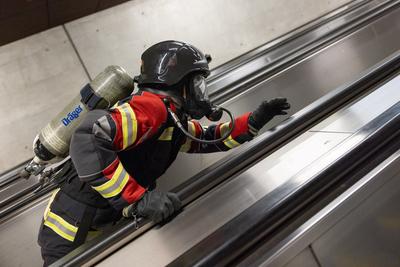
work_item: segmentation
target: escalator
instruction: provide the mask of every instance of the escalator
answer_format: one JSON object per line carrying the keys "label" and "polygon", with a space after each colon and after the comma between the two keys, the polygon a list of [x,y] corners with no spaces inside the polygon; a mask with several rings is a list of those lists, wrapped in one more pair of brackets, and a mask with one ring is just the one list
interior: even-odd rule
{"label": "escalator", "polygon": [[[400,183],[400,151],[398,147],[398,137],[394,131],[389,137],[393,139],[386,146],[381,148],[378,154],[364,164],[357,167],[341,182],[337,183],[336,189],[329,194],[322,195],[317,202],[319,207],[310,208],[300,216],[289,221],[279,230],[278,238],[270,238],[261,242],[241,260],[239,266],[283,266],[287,267],[298,266],[394,266],[400,265],[399,254],[399,231],[398,224],[399,212],[398,205],[400,197],[399,189]],[[382,142],[381,138],[377,139]]]}
{"label": "escalator", "polygon": [[[208,81],[210,92],[210,98],[216,103],[222,103],[239,94],[247,90],[259,82],[267,79],[288,68],[324,47],[333,43],[339,39],[359,29],[396,8],[398,3],[397,1],[382,1],[355,1],[329,14],[287,34],[271,42],[253,50],[213,70]],[[0,208],[5,206],[20,198],[14,193],[24,191],[31,187],[37,186],[37,179],[33,177],[27,181],[19,179],[18,172],[25,164],[22,164],[14,169],[0,176]]]}
{"label": "escalator", "polygon": [[[307,134],[322,135],[333,134],[341,140],[315,157],[317,148],[309,145],[318,142],[318,137],[314,136],[310,139],[301,141],[288,152],[280,154],[282,164],[271,164],[271,159],[264,159],[236,177],[229,183],[221,187],[218,193],[214,191],[194,207],[195,211],[188,211],[176,225],[157,230],[127,246],[99,264],[101,266],[110,266],[117,261],[123,262],[123,256],[139,249],[139,262],[149,261],[146,242],[158,238],[160,242],[173,231],[172,227],[183,227],[189,224],[191,233],[200,231],[191,225],[196,213],[202,212],[219,198],[220,202],[229,203],[217,205],[224,206],[225,211],[240,202],[239,213],[234,212],[236,216],[222,218],[212,211],[210,216],[214,215],[214,223],[223,225],[199,241],[192,235],[187,234],[177,240],[169,241],[176,252],[182,243],[191,248],[170,262],[157,261],[157,265],[181,266],[221,266],[226,265],[257,266],[269,259],[259,260],[297,226],[301,226],[309,217],[359,180],[400,149],[400,92],[399,88],[400,84],[399,67],[395,77],[378,85],[377,89],[355,103],[352,103],[311,129]],[[385,253],[393,258],[397,257],[395,246],[389,249],[387,245]],[[369,112],[368,107],[373,107],[380,102],[379,110]],[[161,245],[151,248],[164,254]],[[228,193],[235,190],[239,191],[234,196]],[[382,252],[379,247],[384,244],[375,246],[377,252]],[[386,236],[390,235],[390,229],[386,229]],[[390,242],[391,238],[380,241]],[[340,266],[353,266],[348,263]],[[222,200],[217,194],[223,194]],[[268,181],[272,178],[279,181]],[[241,200],[234,200],[237,196]],[[355,130],[354,134],[349,129]],[[250,194],[253,199],[248,199]],[[347,231],[347,235],[353,235]],[[353,257],[358,256],[347,254]]]}
{"label": "escalator", "polygon": [[[198,155],[182,156],[160,182],[159,188],[166,190],[175,188],[187,205],[199,197],[219,184],[226,183],[226,179],[238,174],[295,137],[318,121],[355,97],[368,93],[372,85],[391,75],[398,64],[397,54],[391,57],[381,64],[375,65],[398,49],[399,41],[396,36],[400,28],[398,21],[398,1],[355,1],[354,6],[326,18],[325,24],[315,21],[308,29],[298,29],[279,42],[274,46],[270,44],[250,52],[244,57],[234,60],[223,67],[214,71],[210,81],[211,97],[218,103],[233,110],[236,115],[252,109],[263,99],[281,96],[286,96],[293,105],[292,113],[297,113],[274,131],[265,133],[269,138],[259,138],[247,145],[226,155]],[[4,238],[13,233],[19,233],[16,241],[11,242],[10,250],[4,250],[0,258],[16,259],[14,251],[19,249],[24,239],[24,234],[18,229],[28,229],[36,231],[49,191],[42,191],[42,195],[36,199],[28,199],[26,193],[0,207],[1,220],[0,235]],[[111,243],[95,240],[99,250],[89,248],[94,242],[73,253],[69,258],[64,259],[63,264],[71,266],[85,262],[107,250],[111,254],[110,246],[114,245],[116,249],[150,228],[152,225],[143,220],[138,231],[129,223],[107,235]],[[296,42],[307,33],[315,39],[300,47]],[[338,25],[345,14],[354,19]],[[233,160],[241,153],[247,156],[239,162]],[[368,4],[374,7],[361,12]],[[121,237],[131,236],[127,240],[121,241]],[[15,206],[21,200],[25,199],[25,203]],[[315,35],[318,30],[326,34]],[[275,120],[270,126],[280,123]],[[180,166],[191,166],[185,170]],[[328,28],[326,23],[333,23]],[[347,93],[338,94],[340,90]],[[333,94],[337,98],[330,98]],[[390,29],[385,25],[391,25]]]}
{"label": "escalator", "polygon": [[[253,185],[261,198],[266,193],[258,188],[276,190],[281,198],[289,197],[289,191],[281,191],[279,185],[286,180],[280,179],[267,183],[257,183],[250,185],[249,177],[258,172],[264,170],[260,164],[253,165],[278,148],[289,139],[313,125],[345,104],[356,101],[354,95],[370,96],[379,107],[374,107],[375,117],[399,100],[399,96],[395,88],[391,92],[395,95],[382,98],[392,100],[386,103],[379,96],[381,85],[392,79],[398,84],[398,79],[393,79],[398,73],[399,54],[395,53],[367,71],[352,82],[329,92],[311,105],[295,114],[272,131],[266,133],[251,143],[238,149],[234,155],[230,155],[180,186],[176,190],[188,205],[184,212],[169,224],[157,229],[148,230],[152,225],[142,222],[143,227],[136,230],[132,225],[128,225],[102,239],[86,244],[57,263],[69,266],[83,263],[90,265],[97,263],[104,266],[109,266],[134,260],[135,263],[158,266],[170,263],[173,266],[198,265],[207,266],[231,264],[241,257],[244,249],[255,245],[247,239],[243,241],[251,229],[259,230],[259,226],[252,224],[247,229],[242,223],[234,224],[237,218],[253,219],[252,214],[261,214],[247,209],[258,200],[250,189]],[[345,138],[354,135],[353,140],[358,140],[365,129],[355,128],[338,133]],[[228,106],[246,101],[255,92],[248,92],[244,98],[228,101]],[[339,52],[332,46],[332,59],[337,60],[340,55],[333,52]],[[275,81],[271,80],[259,86],[259,91],[263,89]],[[296,192],[303,198],[307,197],[307,191]],[[362,50],[362,43],[357,44],[357,56]],[[274,219],[276,215],[268,213],[265,218]],[[278,197],[274,195],[268,197],[268,203]],[[319,55],[314,55],[309,61],[317,60]],[[365,122],[360,120],[358,127],[363,127]],[[269,206],[262,202],[260,210]],[[249,236],[257,242],[257,234]],[[347,58],[344,62],[351,65],[351,60]],[[331,73],[340,74],[340,68]],[[346,41],[342,41],[336,48],[341,47]],[[325,76],[321,84],[330,78]],[[342,63],[343,69],[349,70]],[[153,257],[156,250],[158,257]],[[136,255],[133,259],[128,255]],[[240,235],[228,230],[234,230]],[[246,229],[241,234],[240,229]],[[231,186],[231,190],[225,189]],[[203,195],[207,190],[211,191]],[[367,124],[366,129],[371,126]]]}

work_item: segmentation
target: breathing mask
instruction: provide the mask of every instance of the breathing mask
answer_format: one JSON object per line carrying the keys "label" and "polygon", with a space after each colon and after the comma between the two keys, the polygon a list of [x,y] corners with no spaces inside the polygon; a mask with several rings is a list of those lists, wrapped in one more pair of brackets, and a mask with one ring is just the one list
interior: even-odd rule
{"label": "breathing mask", "polygon": [[221,119],[222,115],[222,110],[216,106],[212,105],[211,101],[209,100],[208,91],[206,80],[204,76],[200,74],[196,74],[191,77],[185,89],[184,102],[183,108],[184,112],[188,114],[192,118],[198,120],[205,116],[212,121],[217,121]]}
{"label": "breathing mask", "polygon": [[181,102],[183,103],[182,107],[183,111],[193,119],[198,120],[206,116],[210,121],[219,121],[222,117],[224,111],[228,114],[231,120],[230,130],[223,136],[221,138],[213,140],[203,140],[191,135],[183,126],[178,116],[170,109],[166,99],[164,101],[167,103],[168,111],[175,123],[187,137],[191,139],[200,143],[214,144],[222,141],[229,137],[234,128],[234,118],[230,111],[224,108],[218,106],[212,105],[211,101],[209,100],[206,79],[203,74],[196,74],[189,78],[189,80],[184,90],[183,98]]}

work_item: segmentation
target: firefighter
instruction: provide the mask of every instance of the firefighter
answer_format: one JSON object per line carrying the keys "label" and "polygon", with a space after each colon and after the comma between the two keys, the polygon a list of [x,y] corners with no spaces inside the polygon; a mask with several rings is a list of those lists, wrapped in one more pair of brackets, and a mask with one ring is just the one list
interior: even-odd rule
{"label": "firefighter", "polygon": [[215,110],[208,99],[206,83],[205,79],[210,73],[208,64],[211,59],[193,46],[182,42],[174,41],[164,41],[149,48],[141,55],[142,63],[139,77],[135,78],[140,91],[120,101],[110,110],[91,110],[73,135],[70,145],[70,156],[72,160],[63,171],[65,181],[53,195],[45,212],[38,239],[45,266],[54,262],[85,242],[91,233],[117,222],[123,216],[129,218],[139,216],[146,217],[157,223],[164,221],[181,209],[181,201],[175,193],[154,191],[156,180],[165,172],[175,159],[179,151],[190,153],[208,153],[228,150],[252,139],[263,126],[276,115],[284,115],[290,107],[285,98],[278,98],[263,102],[253,111],[242,115],[234,120],[234,127],[228,137],[214,144],[206,144],[194,141],[178,128],[168,109],[176,116],[190,135],[208,140],[221,139],[230,129],[232,122],[221,123],[204,128],[197,120],[205,116],[210,118]]}

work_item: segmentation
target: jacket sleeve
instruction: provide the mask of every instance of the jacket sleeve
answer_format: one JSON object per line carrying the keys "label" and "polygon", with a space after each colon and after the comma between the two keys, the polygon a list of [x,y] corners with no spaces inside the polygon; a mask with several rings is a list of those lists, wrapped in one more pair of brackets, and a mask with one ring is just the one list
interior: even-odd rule
{"label": "jacket sleeve", "polygon": [[138,200],[145,193],[146,189],[139,185],[135,179],[124,168],[118,157],[117,152],[136,146],[145,140],[158,132],[158,128],[163,124],[167,117],[165,106],[159,98],[136,96],[129,101],[108,111],[102,110],[96,110],[90,111],[73,135],[70,146],[70,156],[77,170],[80,179],[90,184],[92,188],[106,198],[115,209],[120,210],[126,206]]}
{"label": "jacket sleeve", "polygon": [[[253,139],[253,134],[249,133],[248,119],[251,113],[249,112],[235,119],[235,127],[230,136],[224,140],[216,144],[201,144],[190,139],[186,137],[186,141],[181,147],[181,152],[194,153],[208,153],[222,151],[226,151],[235,147],[236,147],[245,142]],[[226,133],[230,128],[230,122],[222,123],[216,125],[212,125],[207,127],[203,126],[197,121],[192,120],[188,122],[188,132],[194,136],[208,140],[218,139]]]}

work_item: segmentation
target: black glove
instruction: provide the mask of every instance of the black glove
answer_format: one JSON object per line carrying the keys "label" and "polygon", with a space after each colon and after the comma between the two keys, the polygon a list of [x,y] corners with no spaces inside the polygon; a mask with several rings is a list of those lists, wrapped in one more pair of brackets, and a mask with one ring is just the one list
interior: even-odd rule
{"label": "black glove", "polygon": [[169,217],[181,209],[182,204],[177,194],[169,192],[165,193],[166,192],[152,191],[147,191],[140,200],[124,209],[123,212],[124,217],[133,217],[138,216],[148,218],[155,223],[159,223],[166,220]]}
{"label": "black glove", "polygon": [[249,117],[249,121],[248,121],[250,128],[254,128],[256,131],[260,130],[263,126],[275,116],[278,115],[285,115],[288,113],[284,110],[288,110],[290,108],[290,104],[288,103],[286,98],[275,98],[268,101],[263,101],[258,107]]}

